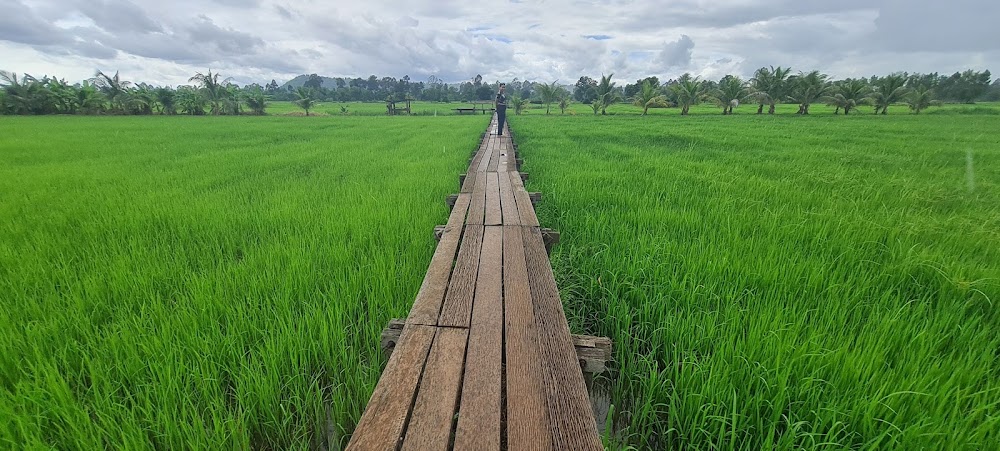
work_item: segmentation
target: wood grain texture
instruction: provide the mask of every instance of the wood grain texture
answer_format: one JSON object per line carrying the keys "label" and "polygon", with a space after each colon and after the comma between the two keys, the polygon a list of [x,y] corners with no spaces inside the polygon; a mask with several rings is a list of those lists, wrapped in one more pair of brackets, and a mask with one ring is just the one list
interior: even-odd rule
{"label": "wood grain texture", "polygon": [[471,201],[469,210],[465,224],[476,225],[480,225],[484,224],[485,216],[486,199],[488,178],[486,173],[480,173],[476,178],[474,190],[470,193]]}
{"label": "wood grain texture", "polygon": [[458,198],[433,255],[429,266],[408,317],[407,322],[413,324],[436,325],[449,281],[459,245],[464,223],[471,199],[470,194],[461,194]]}
{"label": "wood grain texture", "polygon": [[523,228],[524,250],[539,347],[539,357],[543,363],[542,380],[551,425],[550,429],[552,444],[555,449],[594,450],[603,449],[597,430],[586,386],[574,348],[556,285],[540,231],[536,228]]}
{"label": "wood grain texture", "polygon": [[544,378],[527,270],[523,246],[522,227],[514,226],[504,226],[504,278],[506,385],[506,431],[508,450],[551,450],[551,436],[545,392],[542,383]]}
{"label": "wood grain texture", "polygon": [[459,450],[491,451],[500,449],[501,439],[501,414],[503,339],[503,300],[502,296],[503,244],[503,229],[499,227],[485,227],[479,273],[477,281],[468,345],[466,368],[462,390],[460,413],[457,425],[454,447]]}
{"label": "wood grain texture", "polygon": [[439,326],[468,328],[471,320],[471,311],[479,265],[484,228],[480,225],[467,225],[459,251],[458,256],[438,322]]}
{"label": "wood grain texture", "polygon": [[499,174],[495,172],[487,172],[485,214],[484,225],[489,226],[498,225],[502,225],[502,211],[500,187],[499,178]]}
{"label": "wood grain texture", "polygon": [[521,225],[538,227],[539,223],[532,204],[530,197],[525,189],[519,172],[509,172],[509,179],[512,185],[520,219]]}
{"label": "wood grain texture", "polygon": [[439,450],[448,450],[454,415],[456,410],[463,371],[465,353],[468,340],[468,330],[452,328],[437,328],[436,336],[427,358],[411,417],[405,433],[402,450],[406,451]]}
{"label": "wood grain texture", "polygon": [[409,414],[435,332],[435,328],[421,325],[410,325],[405,327],[395,351],[389,360],[347,447],[348,450],[373,450],[382,451],[395,450],[400,442]]}
{"label": "wood grain texture", "polygon": [[502,211],[502,223],[505,225],[521,225],[520,215],[518,211],[519,207],[516,202],[513,187],[510,181],[508,173],[500,173],[498,177]]}

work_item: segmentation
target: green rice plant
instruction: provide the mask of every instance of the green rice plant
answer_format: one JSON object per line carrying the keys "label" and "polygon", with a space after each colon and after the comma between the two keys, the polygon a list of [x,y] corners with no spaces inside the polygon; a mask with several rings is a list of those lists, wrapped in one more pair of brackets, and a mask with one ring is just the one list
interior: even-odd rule
{"label": "green rice plant", "polygon": [[482,116],[437,118],[341,117],[306,120],[290,117],[5,117],[0,145],[0,395],[0,449],[336,449],[345,445],[380,375],[379,333],[390,318],[406,316],[434,249],[433,226],[447,219],[444,197],[456,188],[456,179],[441,175],[461,173],[487,121]]}
{"label": "green rice plant", "polygon": [[542,225],[559,229],[563,238],[551,257],[572,329],[578,332],[613,338],[616,370],[610,376],[615,428],[608,433],[615,447],[635,446],[639,449],[992,449],[1000,442],[1000,309],[1000,140],[983,132],[999,125],[991,116],[923,115],[821,115],[817,104],[809,117],[794,116],[793,105],[778,105],[779,116],[733,115],[692,108],[692,116],[669,115],[641,118],[633,107],[631,115],[558,117],[520,116],[511,119],[530,180],[528,189],[545,193],[538,208]]}

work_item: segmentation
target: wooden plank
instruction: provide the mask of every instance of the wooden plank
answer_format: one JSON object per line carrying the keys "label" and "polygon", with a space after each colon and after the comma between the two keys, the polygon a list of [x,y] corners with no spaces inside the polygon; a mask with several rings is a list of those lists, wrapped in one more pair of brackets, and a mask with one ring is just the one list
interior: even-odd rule
{"label": "wooden plank", "polygon": [[486,172],[497,172],[499,167],[500,153],[499,138],[491,146],[492,150],[492,154],[490,162]]}
{"label": "wooden plank", "polygon": [[463,373],[465,352],[468,339],[468,330],[452,328],[437,328],[436,336],[427,359],[416,400],[413,407],[411,419],[407,427],[402,450],[448,450],[454,417]]}
{"label": "wooden plank", "polygon": [[485,227],[481,260],[474,301],[465,375],[462,390],[460,413],[456,431],[454,449],[461,450],[491,451],[500,449],[501,437],[501,414],[503,339],[503,301],[502,297],[503,243],[503,229],[499,227]]}
{"label": "wooden plank", "polygon": [[487,172],[485,215],[484,225],[502,225],[502,210],[500,189],[499,176],[498,172]]}
{"label": "wooden plank", "polygon": [[539,344],[539,356],[543,364],[543,384],[548,412],[551,423],[550,431],[553,449],[603,450],[598,434],[585,382],[577,360],[567,323],[540,231],[536,228],[523,228],[524,249]]}
{"label": "wooden plank", "polygon": [[519,208],[515,200],[514,190],[509,178],[509,174],[505,173],[500,173],[498,178],[499,182],[499,192],[501,200],[502,214],[502,223],[505,225],[521,225],[520,216],[518,212]]}
{"label": "wooden plank", "polygon": [[504,226],[504,301],[506,376],[506,433],[508,450],[552,449],[549,419],[543,384],[543,373],[523,245],[522,226]]}
{"label": "wooden plank", "polygon": [[466,220],[466,224],[476,225],[480,225],[484,224],[485,217],[487,186],[488,180],[485,173],[481,173],[477,175],[475,182],[475,187],[470,194],[471,201],[468,215]]}
{"label": "wooden plank", "polygon": [[512,185],[516,202],[521,225],[537,227],[539,223],[532,204],[530,197],[525,189],[522,181],[518,172],[509,172],[509,179]]}
{"label": "wooden plank", "polygon": [[483,157],[479,163],[479,166],[474,170],[477,172],[487,172],[488,169],[494,154],[493,150],[495,145],[495,136],[489,136],[489,143]]}
{"label": "wooden plank", "polygon": [[451,213],[431,261],[406,322],[414,324],[436,325],[452,271],[453,265],[459,246],[466,214],[471,203],[471,194],[460,194]]}
{"label": "wooden plank", "polygon": [[421,325],[410,325],[405,327],[396,350],[389,360],[348,445],[347,450],[396,450],[409,417],[409,413],[434,335],[435,328]]}
{"label": "wooden plank", "polygon": [[469,327],[475,284],[478,273],[484,228],[482,225],[470,225],[466,226],[464,236],[459,250],[458,256],[438,322],[438,326],[457,327]]}

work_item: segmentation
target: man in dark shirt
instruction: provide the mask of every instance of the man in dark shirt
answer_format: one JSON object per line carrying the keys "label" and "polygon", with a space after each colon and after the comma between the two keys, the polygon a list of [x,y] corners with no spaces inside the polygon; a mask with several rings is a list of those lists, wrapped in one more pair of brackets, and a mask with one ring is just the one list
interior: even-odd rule
{"label": "man in dark shirt", "polygon": [[501,83],[499,86],[499,90],[496,96],[495,103],[495,107],[497,115],[497,134],[498,136],[502,135],[503,128],[505,123],[506,116],[507,100],[505,93],[505,84]]}

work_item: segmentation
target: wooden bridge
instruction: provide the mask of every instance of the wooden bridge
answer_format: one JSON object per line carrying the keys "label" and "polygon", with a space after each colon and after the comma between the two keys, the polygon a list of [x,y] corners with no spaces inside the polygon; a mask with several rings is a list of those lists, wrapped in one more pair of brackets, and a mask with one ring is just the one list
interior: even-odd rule
{"label": "wooden bridge", "polygon": [[[395,348],[347,448],[357,450],[547,450],[551,449],[594,450],[602,449],[583,371],[599,372],[610,351],[610,342],[592,337],[571,336],[546,251],[546,240],[535,214],[531,196],[523,186],[524,179],[508,129],[502,137],[487,132],[460,183],[462,192],[450,199],[454,204],[447,225],[438,228],[439,242],[408,318],[391,325],[384,335],[386,345]],[[495,116],[487,131],[495,131]]]}

